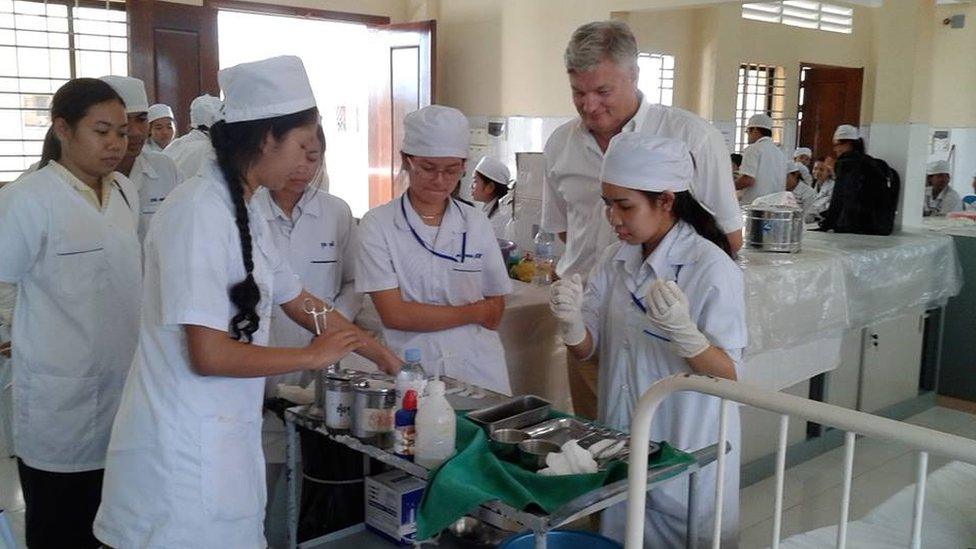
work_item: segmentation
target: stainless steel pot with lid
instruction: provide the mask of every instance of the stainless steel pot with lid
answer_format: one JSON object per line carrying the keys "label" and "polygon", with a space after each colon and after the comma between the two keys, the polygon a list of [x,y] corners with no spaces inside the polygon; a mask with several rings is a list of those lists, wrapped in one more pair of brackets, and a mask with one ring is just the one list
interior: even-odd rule
{"label": "stainless steel pot with lid", "polygon": [[804,229],[803,214],[802,209],[784,206],[748,206],[744,208],[745,226],[746,230],[745,241],[747,247],[763,251],[786,253],[795,253],[800,252]]}

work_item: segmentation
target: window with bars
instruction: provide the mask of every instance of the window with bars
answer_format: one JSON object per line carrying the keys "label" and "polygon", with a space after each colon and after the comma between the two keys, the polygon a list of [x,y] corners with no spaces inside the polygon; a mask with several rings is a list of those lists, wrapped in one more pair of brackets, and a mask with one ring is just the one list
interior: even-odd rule
{"label": "window with bars", "polygon": [[798,27],[848,34],[853,33],[853,9],[848,7],[829,3],[809,0],[781,0],[783,1],[745,3],[742,7],[742,17],[748,19],[788,25]]}
{"label": "window with bars", "polygon": [[673,102],[675,56],[653,53],[641,53],[638,58],[639,76],[638,87],[650,103],[671,106]]}
{"label": "window with bars", "polygon": [[109,74],[128,75],[128,52],[125,4],[119,1],[97,2],[76,0],[0,0],[0,183],[12,181],[40,157],[44,136],[50,124],[48,108],[54,92],[69,79],[79,77],[97,77]]}
{"label": "window with bars", "polygon": [[783,115],[785,104],[785,72],[783,68],[758,64],[744,63],[739,66],[736,106],[736,119],[735,150],[740,151],[748,144],[745,132],[748,120],[754,114],[765,113],[773,119],[773,141],[781,146],[783,137]]}

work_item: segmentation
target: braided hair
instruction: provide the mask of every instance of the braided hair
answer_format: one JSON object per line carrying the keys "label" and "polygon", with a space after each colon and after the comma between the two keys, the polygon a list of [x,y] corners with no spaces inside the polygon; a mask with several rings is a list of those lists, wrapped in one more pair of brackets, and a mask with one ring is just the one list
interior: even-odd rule
{"label": "braided hair", "polygon": [[257,309],[260,299],[260,291],[253,277],[252,236],[250,231],[248,210],[244,198],[245,172],[261,157],[263,144],[269,135],[279,142],[292,129],[316,123],[319,117],[317,109],[313,108],[292,114],[266,119],[227,123],[221,120],[210,127],[210,136],[215,152],[218,165],[227,183],[234,208],[235,221],[239,234],[245,278],[232,286],[229,291],[229,298],[239,311],[231,320],[229,330],[233,339],[250,343],[261,322]]}

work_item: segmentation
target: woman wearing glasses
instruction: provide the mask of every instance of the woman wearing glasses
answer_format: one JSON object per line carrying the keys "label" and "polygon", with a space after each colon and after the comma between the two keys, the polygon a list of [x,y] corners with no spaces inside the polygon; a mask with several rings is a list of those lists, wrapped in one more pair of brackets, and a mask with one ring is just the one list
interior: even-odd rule
{"label": "woman wearing glasses", "polygon": [[355,279],[356,292],[369,293],[383,323],[385,340],[390,349],[400,355],[407,348],[420,348],[429,373],[440,373],[502,393],[511,393],[502,344],[496,331],[504,310],[504,297],[512,288],[491,225],[483,212],[450,197],[464,172],[468,148],[468,124],[464,115],[456,109],[433,105],[408,114],[404,120],[404,135],[401,151],[403,168],[408,177],[408,188],[402,195],[364,215],[359,227],[360,248]]}

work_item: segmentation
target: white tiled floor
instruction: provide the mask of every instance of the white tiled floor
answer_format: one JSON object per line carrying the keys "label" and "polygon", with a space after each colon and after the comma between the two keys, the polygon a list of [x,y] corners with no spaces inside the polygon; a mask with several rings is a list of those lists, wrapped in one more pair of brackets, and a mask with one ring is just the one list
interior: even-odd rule
{"label": "white tiled floor", "polygon": [[[788,469],[784,485],[783,537],[837,523],[841,493],[843,448],[838,449]],[[904,446],[868,439],[859,439],[856,446],[854,477],[852,493],[852,519],[859,518],[902,488],[914,482],[914,454]],[[741,493],[741,549],[768,547],[771,538],[774,479],[769,478],[743,489]],[[6,457],[7,449],[0,448],[0,508],[5,510],[18,543],[23,547],[24,505],[20,490],[15,461]],[[909,419],[911,423],[976,439],[976,416],[946,408],[935,407]],[[928,467],[931,471],[945,464],[947,460],[931,455]]]}
{"label": "white tiled floor", "polygon": [[[839,448],[787,470],[784,485],[783,538],[838,523],[842,490],[843,448]],[[860,518],[904,487],[914,483],[916,454],[904,446],[859,437],[855,447],[855,462],[851,501],[851,520]],[[772,538],[774,478],[769,478],[741,490],[741,549],[768,547]],[[947,408],[935,407],[906,420],[910,423],[976,439],[976,416]],[[932,455],[929,460],[929,472],[947,464],[947,459]]]}

